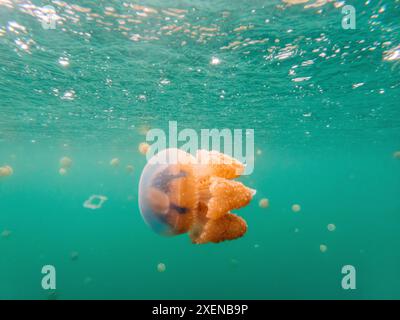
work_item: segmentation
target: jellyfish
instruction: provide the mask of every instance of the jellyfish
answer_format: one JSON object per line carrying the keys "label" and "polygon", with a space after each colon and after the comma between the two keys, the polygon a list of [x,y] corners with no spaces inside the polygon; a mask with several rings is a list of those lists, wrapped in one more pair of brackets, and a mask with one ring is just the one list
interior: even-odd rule
{"label": "jellyfish", "polygon": [[171,148],[161,151],[150,159],[143,170],[139,184],[139,205],[142,217],[149,226],[156,232],[163,235],[170,236],[188,233],[193,244],[217,243],[242,237],[247,232],[247,225],[244,219],[232,213],[231,210],[247,206],[256,192],[240,182],[233,180],[241,175],[244,171],[244,165],[235,159],[221,153],[214,151],[199,150],[195,157],[190,154],[178,149]]}
{"label": "jellyfish", "polygon": [[2,238],[6,238],[11,237],[9,236],[13,233],[9,230],[5,230],[3,231],[2,231],[0,235]]}
{"label": "jellyfish", "polygon": [[262,208],[267,208],[269,205],[269,200],[266,198],[264,198],[259,201],[259,206]]}
{"label": "jellyfish", "polygon": [[298,204],[293,204],[292,207],[291,206],[293,212],[300,212],[301,210],[301,206]]}
{"label": "jellyfish", "polygon": [[77,251],[73,251],[72,253],[71,251],[70,258],[73,262],[74,261],[78,260],[79,256],[79,253]]}
{"label": "jellyfish", "polygon": [[328,248],[325,244],[321,244],[320,246],[320,250],[323,254],[324,253],[328,250]]}
{"label": "jellyfish", "polygon": [[132,173],[134,171],[134,167],[132,165],[128,165],[126,166],[126,170],[128,173]]}
{"label": "jellyfish", "polygon": [[328,224],[327,227],[328,231],[332,232],[336,230],[336,228],[335,224]]}
{"label": "jellyfish", "polygon": [[72,164],[72,159],[68,157],[64,157],[60,159],[60,167],[66,169],[70,168]]}
{"label": "jellyfish", "polygon": [[13,174],[13,170],[11,166],[5,165],[7,166],[0,167],[0,178],[3,177],[7,177],[12,175]]}
{"label": "jellyfish", "polygon": [[161,272],[165,272],[166,268],[166,265],[163,263],[159,263],[157,266],[157,268],[158,272],[163,273]]}
{"label": "jellyfish", "polygon": [[120,160],[118,158],[114,158],[110,161],[110,165],[114,167],[118,167],[120,163]]}
{"label": "jellyfish", "polygon": [[146,155],[150,147],[148,143],[144,142],[143,142],[139,144],[138,149],[141,154]]}

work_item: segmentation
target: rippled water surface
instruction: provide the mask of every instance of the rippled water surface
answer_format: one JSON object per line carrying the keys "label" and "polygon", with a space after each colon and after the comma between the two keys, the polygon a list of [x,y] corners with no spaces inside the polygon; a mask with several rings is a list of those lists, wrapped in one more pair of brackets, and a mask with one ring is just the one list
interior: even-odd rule
{"label": "rippled water surface", "polygon": [[[335,1],[331,0],[173,1],[46,1],[0,0],[0,167],[11,166],[13,175],[0,178],[0,298],[70,299],[75,298],[179,298],[400,298],[400,159],[400,45],[400,0]],[[166,239],[156,235],[142,222],[137,203],[137,184],[146,159],[137,149],[149,128],[168,128],[168,120],[177,121],[179,128],[255,129],[255,172],[241,180],[258,191],[251,205],[236,212],[246,219],[249,229],[244,238],[215,245],[193,246],[186,235]],[[57,268],[57,289],[49,293],[41,288],[41,269],[47,263]],[[357,271],[357,290],[343,290],[341,286],[343,265],[353,265]],[[343,8],[347,5],[355,6],[356,26],[355,30],[342,28]],[[100,209],[92,210],[82,205],[92,194],[108,197]],[[73,160],[66,173],[59,172],[59,159],[66,156]],[[257,202],[267,197],[271,206],[262,209]],[[300,212],[292,212],[293,203],[301,206]],[[109,165],[113,158],[119,158],[119,166]]]}

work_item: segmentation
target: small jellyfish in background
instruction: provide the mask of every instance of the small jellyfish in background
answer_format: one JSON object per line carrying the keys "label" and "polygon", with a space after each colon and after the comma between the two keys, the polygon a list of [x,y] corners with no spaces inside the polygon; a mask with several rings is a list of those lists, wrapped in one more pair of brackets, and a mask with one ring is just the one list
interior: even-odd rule
{"label": "small jellyfish in background", "polygon": [[227,240],[232,240],[243,236],[247,230],[247,224],[242,218],[232,213],[231,210],[247,206],[256,192],[241,183],[233,180],[241,175],[244,171],[244,165],[235,159],[215,151],[198,150],[196,157],[179,149],[167,149],[160,152],[151,158],[143,170],[139,185],[139,205],[142,216],[147,224],[156,232],[163,235],[175,235],[188,233],[193,243],[200,244],[211,242],[216,243]]}
{"label": "small jellyfish in background", "polygon": [[159,263],[157,266],[157,268],[158,272],[163,273],[161,272],[165,272],[166,268],[166,265],[163,263]]}
{"label": "small jellyfish in background", "polygon": [[297,204],[293,204],[292,207],[292,211],[295,212],[300,212],[301,210],[301,206]]}
{"label": "small jellyfish in background", "polygon": [[2,238],[9,238],[11,236],[12,232],[9,230],[3,230],[0,235]]}
{"label": "small jellyfish in background", "polygon": [[72,164],[72,159],[68,157],[64,157],[60,159],[60,167],[66,169],[70,168]]}
{"label": "small jellyfish in background", "polygon": [[118,158],[114,158],[110,161],[110,165],[114,167],[118,167],[120,163],[120,160]]}
{"label": "small jellyfish in background", "polygon": [[396,159],[400,159],[400,151],[396,151],[395,153],[394,151],[393,157]]}
{"label": "small jellyfish in background", "polygon": [[333,223],[327,225],[327,227],[328,231],[332,232],[336,230],[336,228],[335,224],[331,224]]}
{"label": "small jellyfish in background", "polygon": [[79,253],[76,251],[74,251],[70,253],[70,258],[73,262],[74,261],[78,260],[79,256]]}
{"label": "small jellyfish in background", "polygon": [[4,165],[6,166],[0,167],[0,178],[3,177],[8,177],[12,175],[13,175],[14,172],[12,167],[8,165]]}
{"label": "small jellyfish in background", "polygon": [[138,149],[141,154],[146,155],[150,147],[148,143],[144,142],[143,142],[139,144]]}
{"label": "small jellyfish in background", "polygon": [[134,171],[134,167],[132,165],[128,165],[126,166],[126,170],[128,173],[132,173]]}
{"label": "small jellyfish in background", "polygon": [[67,175],[68,171],[66,170],[68,169],[62,168],[59,169],[59,173],[62,177],[63,176]]}
{"label": "small jellyfish in background", "polygon": [[267,208],[269,205],[269,200],[266,198],[264,198],[259,201],[259,206],[262,208]]}
{"label": "small jellyfish in background", "polygon": [[322,244],[320,246],[320,250],[323,254],[324,253],[328,250],[328,247],[326,245]]}

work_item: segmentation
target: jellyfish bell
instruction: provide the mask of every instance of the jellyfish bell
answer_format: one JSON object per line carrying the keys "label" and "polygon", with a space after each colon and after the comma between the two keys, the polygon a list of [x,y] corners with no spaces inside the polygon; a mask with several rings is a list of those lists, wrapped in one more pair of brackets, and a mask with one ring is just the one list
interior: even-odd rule
{"label": "jellyfish bell", "polygon": [[233,180],[243,172],[244,167],[239,161],[221,153],[213,151],[200,150],[195,157],[190,154],[178,149],[171,148],[162,151],[152,157],[143,170],[139,184],[139,206],[141,214],[146,223],[157,233],[169,236],[188,233],[193,243],[220,242],[226,240],[231,240],[243,236],[247,229],[247,223],[241,218],[229,211],[233,209],[238,209],[249,204],[254,194],[254,190],[248,188],[241,183]]}
{"label": "jellyfish bell", "polygon": [[142,216],[146,223],[156,232],[165,235],[174,235],[187,232],[193,217],[193,210],[196,202],[194,189],[195,189],[195,182],[193,179],[193,167],[184,164],[191,155],[177,149],[167,149],[158,153],[149,160],[142,173],[139,184],[139,205]]}
{"label": "jellyfish bell", "polygon": [[0,177],[7,177],[13,175],[14,171],[12,167],[8,165],[4,165],[6,166],[0,167]]}

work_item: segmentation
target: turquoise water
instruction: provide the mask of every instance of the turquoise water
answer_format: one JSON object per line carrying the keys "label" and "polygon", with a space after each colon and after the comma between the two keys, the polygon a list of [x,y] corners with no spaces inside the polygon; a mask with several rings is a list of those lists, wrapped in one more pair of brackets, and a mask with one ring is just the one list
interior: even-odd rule
{"label": "turquoise water", "polygon": [[[143,1],[139,3],[116,1],[18,1],[0,0],[0,166],[11,165],[14,174],[0,180],[0,299],[176,299],[213,299],[334,298],[343,299],[400,298],[400,160],[393,156],[400,148],[400,48],[400,1],[345,1],[356,8],[356,30],[344,30],[341,25],[343,1],[322,1],[291,5],[276,0],[266,1]],[[137,194],[139,178],[147,159],[137,150],[147,128],[167,128],[169,120],[177,121],[179,128],[254,129],[256,154],[254,173],[240,180],[258,191],[250,205],[235,212],[248,222],[248,231],[243,238],[218,244],[192,245],[187,235],[165,238],[153,233],[139,214]],[[56,269],[57,288],[52,293],[41,288],[43,265],[53,265]],[[356,272],[356,290],[342,290],[343,265],[354,265]],[[43,5],[52,5],[56,13],[56,29],[42,28]],[[86,209],[82,204],[93,194],[105,195],[108,199],[99,210]],[[59,174],[59,160],[66,155],[74,161],[65,176]],[[269,208],[259,208],[258,201],[268,197]],[[109,165],[112,158],[120,159],[119,167]],[[296,214],[290,209],[294,203],[302,206]],[[158,263],[165,263],[165,272],[157,272]],[[327,224],[335,224],[336,231],[327,231]],[[126,170],[127,164],[134,167],[132,174]],[[321,253],[320,245],[328,247]]]}

